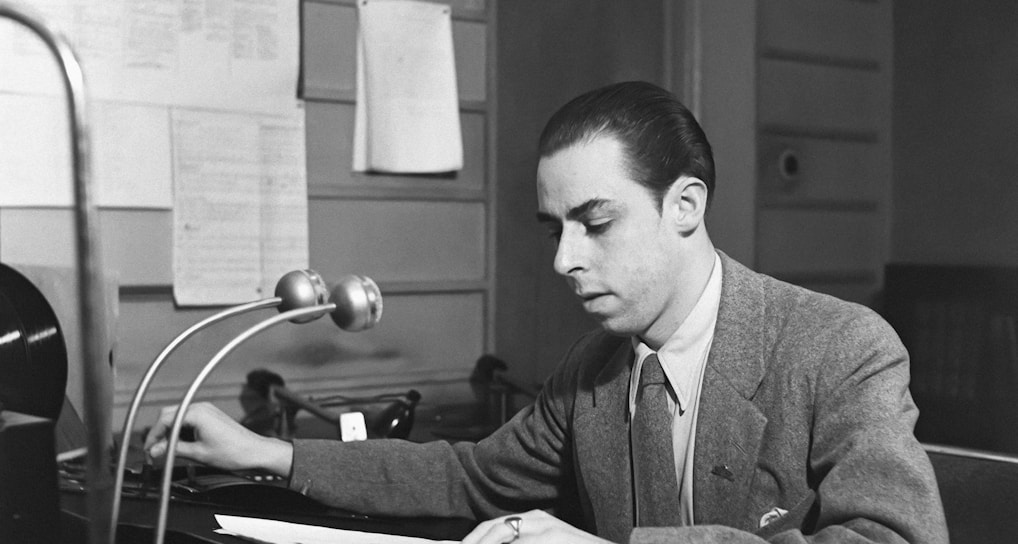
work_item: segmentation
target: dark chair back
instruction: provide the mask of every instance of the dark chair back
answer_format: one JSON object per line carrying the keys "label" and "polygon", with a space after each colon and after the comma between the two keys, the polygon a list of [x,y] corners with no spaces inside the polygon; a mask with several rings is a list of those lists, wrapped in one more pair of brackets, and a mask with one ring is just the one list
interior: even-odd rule
{"label": "dark chair back", "polygon": [[943,503],[952,544],[989,544],[1018,542],[1018,456],[991,453],[978,450],[925,444],[926,449],[935,471]]}
{"label": "dark chair back", "polygon": [[1018,267],[955,266],[904,264],[891,264],[886,267],[883,314],[900,336],[910,355],[911,380],[910,391],[921,413],[914,432],[921,442],[1008,453],[1018,455],[1018,400],[1014,393],[1018,388]]}

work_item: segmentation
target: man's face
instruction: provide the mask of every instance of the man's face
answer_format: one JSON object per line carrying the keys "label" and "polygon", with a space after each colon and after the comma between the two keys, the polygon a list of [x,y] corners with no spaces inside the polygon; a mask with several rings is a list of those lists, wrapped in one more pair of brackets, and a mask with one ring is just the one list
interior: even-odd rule
{"label": "man's face", "polygon": [[587,312],[600,322],[607,331],[623,335],[658,336],[669,337],[678,324],[669,313],[679,293],[682,242],[667,210],[661,214],[650,192],[631,178],[626,166],[623,148],[614,137],[600,136],[587,143],[581,142],[540,160],[537,173],[539,217],[557,243],[554,270],[565,277]]}

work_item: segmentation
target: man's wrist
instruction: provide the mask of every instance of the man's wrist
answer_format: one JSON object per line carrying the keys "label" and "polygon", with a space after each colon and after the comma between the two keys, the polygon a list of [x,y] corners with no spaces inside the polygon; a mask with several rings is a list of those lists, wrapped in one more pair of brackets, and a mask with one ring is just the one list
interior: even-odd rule
{"label": "man's wrist", "polygon": [[289,477],[292,468],[293,448],[290,442],[275,438],[264,437],[264,442],[260,446],[261,453],[260,453],[257,461],[259,468],[266,471],[284,478]]}

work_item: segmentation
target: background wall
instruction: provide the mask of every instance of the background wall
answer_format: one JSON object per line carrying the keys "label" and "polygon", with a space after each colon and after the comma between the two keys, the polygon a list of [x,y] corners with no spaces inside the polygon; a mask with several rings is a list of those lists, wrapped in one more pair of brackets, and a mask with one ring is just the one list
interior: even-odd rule
{"label": "background wall", "polygon": [[960,3],[947,0],[896,0],[894,4],[895,25],[894,148],[894,199],[892,259],[897,262],[1018,265],[1018,222],[1015,211],[1018,206],[1018,185],[1014,182],[1018,168],[1018,98],[1014,92],[1018,87],[1018,14],[1013,4],[988,0]]}
{"label": "background wall", "polygon": [[664,2],[618,2],[610,0],[574,0],[549,2],[544,0],[512,0],[497,3],[497,91],[498,115],[496,162],[498,166],[496,347],[498,356],[507,361],[511,380],[535,390],[579,335],[597,326],[584,312],[562,278],[554,273],[551,266],[555,247],[536,220],[537,202],[535,180],[538,138],[547,119],[565,102],[583,92],[614,82],[639,79],[666,85],[666,60],[671,61],[666,41],[668,24]]}
{"label": "background wall", "polygon": [[876,304],[889,251],[892,169],[891,99],[892,89],[892,9],[890,0],[813,2],[808,0],[758,2],[757,127],[758,154],[756,248],[756,269],[787,281],[864,304]]}

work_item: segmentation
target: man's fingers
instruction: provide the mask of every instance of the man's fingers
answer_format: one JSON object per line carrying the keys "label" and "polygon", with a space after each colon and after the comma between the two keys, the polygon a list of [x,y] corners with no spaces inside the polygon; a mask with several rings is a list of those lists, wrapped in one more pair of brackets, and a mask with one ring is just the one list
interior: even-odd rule
{"label": "man's fingers", "polygon": [[[144,447],[147,451],[154,446],[157,442],[167,440],[177,414],[178,406],[168,406],[162,408],[158,418],[147,434],[145,440]],[[194,417],[193,411],[189,409],[184,418],[185,428],[186,428],[188,421]],[[182,429],[181,436],[187,436]]]}
{"label": "man's fingers", "polygon": [[161,421],[157,421],[150,429],[146,435],[144,445],[145,449],[149,449],[151,447],[157,442],[164,439],[164,438],[167,433],[167,428]]}
{"label": "man's fingers", "polygon": [[150,457],[155,458],[162,458],[165,453],[167,446],[167,442],[164,440],[160,440],[158,441],[154,441],[150,444],[146,444],[145,450]]}
{"label": "man's fingers", "polygon": [[[490,520],[478,525],[462,542],[462,544],[496,544],[512,542],[516,539],[517,535],[516,530],[512,529],[514,525],[519,528],[522,529],[522,524],[521,515],[511,515]],[[522,530],[519,535],[522,536]]]}
{"label": "man's fingers", "polygon": [[[176,450],[176,456],[190,459],[200,461],[199,457],[202,453],[199,443],[194,442],[190,442],[178,440]],[[155,442],[149,447],[146,450],[152,458],[162,459],[166,454],[168,446],[168,440],[163,439]]]}
{"label": "man's fingers", "polygon": [[[495,532],[497,529],[498,520],[489,520],[479,525],[467,535],[462,542],[462,544],[480,544],[486,542],[491,542]],[[498,543],[502,541],[494,541]]]}

